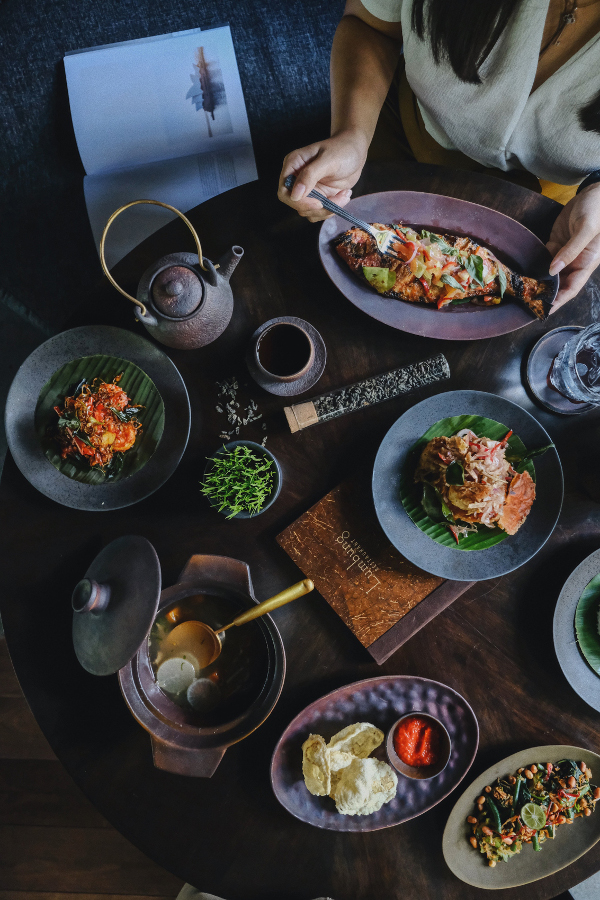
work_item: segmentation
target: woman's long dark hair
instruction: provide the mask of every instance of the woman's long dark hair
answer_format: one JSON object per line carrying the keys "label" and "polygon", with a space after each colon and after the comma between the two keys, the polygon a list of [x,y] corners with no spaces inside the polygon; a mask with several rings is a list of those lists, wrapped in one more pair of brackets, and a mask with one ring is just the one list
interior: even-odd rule
{"label": "woman's long dark hair", "polygon": [[[449,61],[454,72],[462,81],[475,84],[481,83],[479,71],[507,24],[511,16],[522,0],[413,0],[411,27],[420,38],[429,42],[436,64],[445,58]],[[593,100],[580,110],[579,119],[583,130],[600,133],[600,92]]]}
{"label": "woman's long dark hair", "polygon": [[456,74],[463,81],[477,84],[481,82],[478,71],[506,26],[509,19],[521,0],[448,0],[414,0],[412,11],[412,28],[421,39],[429,41],[436,63],[447,58]]}

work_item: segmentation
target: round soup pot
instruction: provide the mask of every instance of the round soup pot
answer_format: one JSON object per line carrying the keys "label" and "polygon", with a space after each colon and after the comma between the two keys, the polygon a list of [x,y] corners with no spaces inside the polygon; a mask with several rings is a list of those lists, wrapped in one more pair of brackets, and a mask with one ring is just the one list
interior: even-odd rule
{"label": "round soup pot", "polygon": [[[134,717],[150,733],[155,767],[174,773],[199,777],[211,777],[229,746],[245,738],[263,723],[274,707],[282,690],[285,674],[285,653],[280,635],[270,616],[265,615],[240,627],[240,634],[245,628],[244,637],[250,685],[240,704],[231,706],[232,714],[209,716],[199,720],[196,714],[178,705],[158,686],[150,660],[149,637],[144,642],[128,664],[119,670],[119,681],[123,695]],[[221,627],[252,604],[256,603],[248,564],[231,558],[207,555],[194,555],[188,562],[175,585],[162,591],[156,618],[160,618],[179,602],[196,595],[205,595],[210,599],[210,627]]]}

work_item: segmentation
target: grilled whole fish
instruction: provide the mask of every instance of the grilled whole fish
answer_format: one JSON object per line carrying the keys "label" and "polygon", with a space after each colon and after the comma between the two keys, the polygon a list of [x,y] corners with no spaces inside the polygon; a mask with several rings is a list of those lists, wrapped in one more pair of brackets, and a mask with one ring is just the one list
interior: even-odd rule
{"label": "grilled whole fish", "polygon": [[394,230],[399,240],[392,246],[402,258],[397,259],[381,254],[373,237],[360,228],[354,227],[335,239],[333,243],[338,254],[361,279],[366,281],[383,296],[414,303],[434,304],[439,309],[465,303],[487,307],[498,305],[506,294],[515,299],[541,320],[547,319],[552,303],[552,294],[548,284],[517,274],[500,262],[490,250],[468,237],[436,233],[425,230],[418,231],[407,226],[374,224],[374,228]]}

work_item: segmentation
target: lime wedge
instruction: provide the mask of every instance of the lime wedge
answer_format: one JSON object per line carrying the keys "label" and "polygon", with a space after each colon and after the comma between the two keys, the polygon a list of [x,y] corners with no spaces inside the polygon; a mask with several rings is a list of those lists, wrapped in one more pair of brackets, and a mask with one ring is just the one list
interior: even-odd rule
{"label": "lime wedge", "polygon": [[546,825],[546,814],[543,808],[536,804],[531,802],[526,804],[521,808],[520,817],[524,825],[528,828],[539,831]]}

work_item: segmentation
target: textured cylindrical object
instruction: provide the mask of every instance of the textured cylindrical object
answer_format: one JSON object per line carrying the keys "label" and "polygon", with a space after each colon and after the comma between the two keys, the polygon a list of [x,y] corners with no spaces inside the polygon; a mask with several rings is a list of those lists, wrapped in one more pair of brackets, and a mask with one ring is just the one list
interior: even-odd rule
{"label": "textured cylindrical object", "polygon": [[400,368],[330,392],[284,409],[285,414],[292,432],[323,422],[389,399],[450,377],[450,367],[443,353],[432,358]]}

